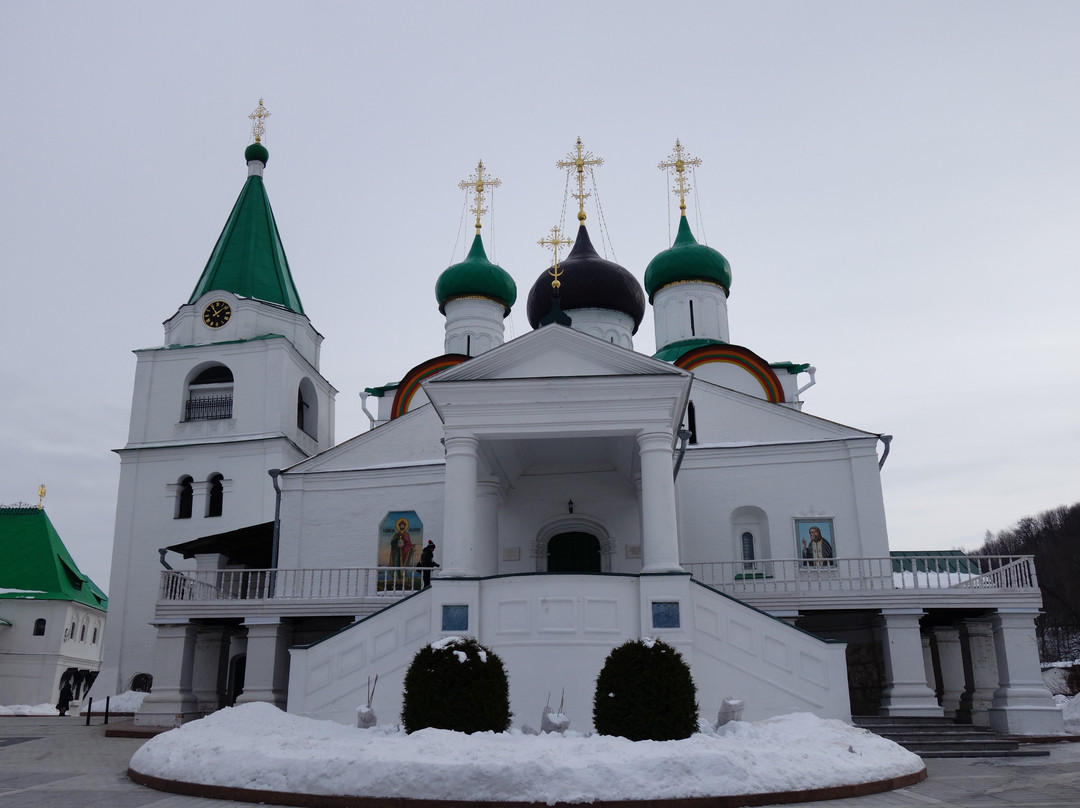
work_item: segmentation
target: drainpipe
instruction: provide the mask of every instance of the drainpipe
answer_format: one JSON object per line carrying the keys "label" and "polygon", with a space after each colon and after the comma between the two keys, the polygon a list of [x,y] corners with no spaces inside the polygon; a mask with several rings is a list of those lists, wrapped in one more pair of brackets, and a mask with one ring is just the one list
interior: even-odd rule
{"label": "drainpipe", "polygon": [[374,428],[376,419],[368,409],[367,404],[367,400],[370,395],[366,390],[359,393],[361,400],[362,410],[369,419],[369,430]]}
{"label": "drainpipe", "polygon": [[165,560],[165,556],[168,551],[168,548],[158,548],[159,555],[159,559],[160,563],[166,570],[172,571],[175,569]]}
{"label": "drainpipe", "polygon": [[882,468],[890,452],[890,447],[893,436],[883,434],[878,436],[879,440],[883,443],[884,447],[883,453],[878,463],[879,470]]}
{"label": "drainpipe", "polygon": [[270,583],[268,594],[272,598],[275,588],[276,570],[278,566],[280,523],[281,490],[278,483],[278,478],[281,473],[281,469],[274,468],[267,471],[271,478],[275,492],[275,512],[273,526],[272,553],[271,566],[273,570],[270,574]]}
{"label": "drainpipe", "polygon": [[806,370],[810,377],[810,381],[796,390],[795,397],[797,399],[804,392],[812,387],[816,384],[816,367],[810,365]]}
{"label": "drainpipe", "polygon": [[679,453],[674,468],[673,476],[676,480],[686,451],[688,442],[691,436],[691,432],[685,428],[680,428],[677,434],[680,444],[678,451]]}

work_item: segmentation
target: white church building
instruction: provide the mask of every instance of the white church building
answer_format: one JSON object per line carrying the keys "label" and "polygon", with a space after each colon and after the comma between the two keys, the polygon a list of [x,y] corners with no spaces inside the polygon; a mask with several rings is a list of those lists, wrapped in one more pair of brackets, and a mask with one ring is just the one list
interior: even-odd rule
{"label": "white church building", "polygon": [[[153,687],[135,720],[145,725],[175,725],[237,702],[268,701],[297,714],[351,723],[377,675],[373,708],[383,724],[398,721],[404,672],[418,648],[447,635],[469,634],[497,652],[507,666],[515,724],[537,724],[547,700],[563,692],[574,729],[590,729],[594,681],[608,652],[628,639],[653,635],[678,648],[691,666],[703,717],[715,716],[724,697],[743,698],[748,721],[799,710],[848,721],[854,715],[946,716],[1016,734],[1060,731],[1061,717],[1041,679],[1033,627],[1041,602],[1031,558],[890,553],[879,471],[889,438],[805,413],[801,396],[813,384],[814,367],[768,362],[728,334],[731,267],[719,252],[695,241],[683,208],[677,239],[648,263],[643,279],[595,253],[586,226],[584,179],[592,163],[579,142],[566,162],[581,204],[573,244],[554,230],[552,266],[538,275],[526,302],[531,332],[505,343],[503,321],[518,300],[515,282],[487,258],[479,232],[487,181],[482,163],[474,174],[476,234],[469,256],[433,279],[446,343],[393,384],[366,391],[372,429],[335,445],[335,389],[319,372],[320,335],[304,313],[267,197],[262,175],[268,159],[257,124],[246,182],[190,298],[165,323],[163,345],[138,351],[129,439],[122,449],[106,657],[95,691],[122,692],[138,676],[152,675]],[[684,200],[690,161],[678,143],[668,166]],[[655,352],[632,341],[649,307],[655,324]],[[427,587],[416,564],[429,541],[439,564]]]}

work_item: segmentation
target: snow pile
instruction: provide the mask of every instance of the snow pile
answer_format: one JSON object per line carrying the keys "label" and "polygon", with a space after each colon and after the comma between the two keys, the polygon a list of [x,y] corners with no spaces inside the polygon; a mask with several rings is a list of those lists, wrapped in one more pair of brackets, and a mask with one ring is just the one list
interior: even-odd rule
{"label": "snow pile", "polygon": [[149,740],[132,757],[130,769],[148,776],[205,784],[299,793],[423,799],[533,802],[542,794],[548,803],[677,798],[808,789],[873,781],[919,772],[924,768],[921,759],[888,740],[841,722],[798,713],[754,723],[732,722],[715,732],[706,728],[685,741],[634,742],[621,738],[577,733],[529,735],[521,732],[464,734],[428,728],[409,735],[394,726],[360,730],[329,721],[318,721],[285,713],[265,703],[252,703],[225,709]]}
{"label": "snow pile", "polygon": [[[136,691],[126,691],[122,694],[109,696],[108,706],[110,714],[138,712],[147,693]],[[95,714],[104,712],[106,707],[106,696],[95,696],[93,702],[93,710]],[[79,711],[80,715],[86,715],[89,700],[84,698]]]}
{"label": "snow pile", "polygon": [[[1064,728],[1066,733],[1073,734],[1080,734],[1080,695],[1071,698],[1064,702],[1063,709]],[[1055,702],[1064,697],[1055,696]]]}
{"label": "snow pile", "polygon": [[40,716],[44,715],[53,716],[58,716],[59,712],[54,705],[45,703],[36,705],[20,705],[0,706],[0,716]]}

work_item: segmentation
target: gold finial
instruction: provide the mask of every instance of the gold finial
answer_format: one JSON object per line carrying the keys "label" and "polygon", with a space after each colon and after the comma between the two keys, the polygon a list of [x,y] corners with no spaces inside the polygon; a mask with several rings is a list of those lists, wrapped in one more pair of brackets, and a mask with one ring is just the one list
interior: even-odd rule
{"label": "gold finial", "polygon": [[561,285],[559,278],[561,273],[559,269],[560,263],[559,256],[560,248],[573,243],[573,239],[563,238],[562,239],[558,225],[551,228],[551,237],[538,240],[538,245],[550,247],[554,255],[554,261],[549,274],[553,277],[552,288],[557,292]]}
{"label": "gold finial", "polygon": [[269,117],[271,113],[265,108],[262,97],[260,98],[258,106],[253,113],[248,116],[253,122],[252,127],[252,134],[255,143],[260,143],[262,137],[265,133],[265,119]]}
{"label": "gold finial", "polygon": [[43,509],[43,501],[46,494],[46,487],[43,483],[39,485],[38,490],[39,502],[38,509],[41,510]]}
{"label": "gold finial", "polygon": [[557,167],[570,169],[576,167],[578,190],[574,195],[579,200],[579,211],[577,217],[580,223],[584,223],[586,216],[584,209],[584,200],[590,195],[584,191],[584,171],[586,166],[590,167],[603,165],[603,159],[594,156],[591,152],[584,150],[581,138],[578,137],[573,151],[568,154],[566,159],[557,162]]}
{"label": "gold finial", "polygon": [[484,173],[486,168],[480,160],[474,173],[467,179],[459,182],[459,188],[463,190],[473,189],[475,196],[474,207],[469,209],[476,215],[475,227],[477,236],[481,230],[481,215],[488,211],[483,206],[485,192],[490,188],[498,188],[502,182],[497,178],[485,178]]}
{"label": "gold finial", "polygon": [[691,188],[685,176],[685,170],[687,166],[696,167],[702,164],[701,158],[691,158],[687,156],[678,138],[673,152],[666,160],[659,163],[658,168],[666,171],[674,167],[676,174],[676,182],[672,189],[680,197],[680,209],[682,217],[686,215],[685,197]]}

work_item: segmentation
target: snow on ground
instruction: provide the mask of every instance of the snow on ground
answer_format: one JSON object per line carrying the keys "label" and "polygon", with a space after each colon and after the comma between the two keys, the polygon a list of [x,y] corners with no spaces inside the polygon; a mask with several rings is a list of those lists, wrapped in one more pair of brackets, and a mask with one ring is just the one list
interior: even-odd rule
{"label": "snow on ground", "polygon": [[59,712],[54,705],[45,703],[36,705],[18,705],[0,706],[0,715],[13,716],[36,716],[45,715],[58,716]]}
{"label": "snow on ground", "polygon": [[[121,694],[108,696],[108,707],[111,714],[122,713],[133,713],[138,712],[147,693],[135,691],[127,691]],[[106,696],[95,696],[92,708],[95,714],[104,712],[106,705]],[[90,701],[84,697],[78,713],[85,715]]]}
{"label": "snow on ground", "polygon": [[910,774],[924,769],[920,758],[890,741],[844,723],[798,712],[754,723],[732,722],[715,731],[707,727],[686,741],[632,742],[624,738],[576,733],[531,735],[520,732],[464,734],[430,728],[409,735],[390,725],[365,730],[288,714],[262,702],[228,708],[153,738],[136,752],[129,766],[138,773],[162,778],[215,785],[300,793],[453,800],[579,802],[676,798],[796,790],[860,783]]}

